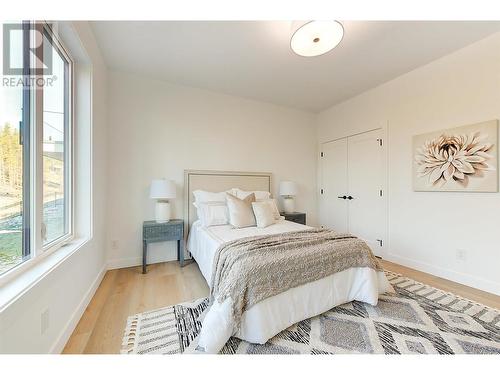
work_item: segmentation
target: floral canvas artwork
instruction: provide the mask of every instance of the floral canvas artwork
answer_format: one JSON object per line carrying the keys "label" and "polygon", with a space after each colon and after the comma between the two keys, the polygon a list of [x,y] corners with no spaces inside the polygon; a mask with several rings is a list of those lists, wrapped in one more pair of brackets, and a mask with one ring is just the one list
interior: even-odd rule
{"label": "floral canvas artwork", "polygon": [[498,120],[485,122],[436,132],[413,136],[413,182],[415,191],[437,191],[498,192]]}

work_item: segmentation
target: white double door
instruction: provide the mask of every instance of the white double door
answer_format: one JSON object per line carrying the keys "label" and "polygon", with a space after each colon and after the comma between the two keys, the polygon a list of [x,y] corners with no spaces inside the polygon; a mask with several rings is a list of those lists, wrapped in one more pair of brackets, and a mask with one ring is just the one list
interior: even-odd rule
{"label": "white double door", "polygon": [[321,155],[320,220],[323,227],[332,229],[338,232],[348,232],[366,241],[376,256],[383,256],[386,235],[387,221],[387,213],[385,201],[385,185],[386,175],[383,131],[380,129],[340,139],[322,144]]}

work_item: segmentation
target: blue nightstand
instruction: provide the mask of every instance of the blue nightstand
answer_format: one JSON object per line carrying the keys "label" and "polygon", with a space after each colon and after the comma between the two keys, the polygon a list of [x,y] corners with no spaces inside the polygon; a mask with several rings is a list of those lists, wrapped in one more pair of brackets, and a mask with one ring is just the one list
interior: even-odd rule
{"label": "blue nightstand", "polygon": [[184,265],[184,221],[179,219],[175,219],[164,223],[159,223],[155,221],[147,221],[143,222],[143,273],[146,273],[147,251],[147,247],[149,243],[168,241],[177,241],[177,258],[182,268]]}

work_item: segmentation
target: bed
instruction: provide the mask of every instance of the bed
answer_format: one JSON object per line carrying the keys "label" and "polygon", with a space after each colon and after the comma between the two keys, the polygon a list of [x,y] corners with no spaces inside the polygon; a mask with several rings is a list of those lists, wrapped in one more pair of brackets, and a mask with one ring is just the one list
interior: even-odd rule
{"label": "bed", "polygon": [[[286,328],[300,321],[322,313],[337,305],[356,300],[376,305],[379,294],[393,290],[383,272],[379,272],[367,267],[353,267],[317,280],[300,285],[268,298],[254,305],[243,313],[238,329],[235,332],[231,320],[231,314],[228,307],[215,301],[204,318],[203,325],[197,344],[200,351],[211,353],[217,353],[232,335],[249,342],[262,344]],[[271,190],[271,173],[261,173],[195,171],[185,171],[186,192],[185,203],[187,243],[187,249],[197,263],[209,286],[212,287],[212,269],[215,255],[220,246],[234,240],[250,237],[302,231],[311,227],[283,220],[265,228],[251,227],[236,229],[229,225],[203,227],[196,217],[196,212],[192,207],[194,190],[203,188],[212,191],[224,191],[233,187],[249,190]]]}

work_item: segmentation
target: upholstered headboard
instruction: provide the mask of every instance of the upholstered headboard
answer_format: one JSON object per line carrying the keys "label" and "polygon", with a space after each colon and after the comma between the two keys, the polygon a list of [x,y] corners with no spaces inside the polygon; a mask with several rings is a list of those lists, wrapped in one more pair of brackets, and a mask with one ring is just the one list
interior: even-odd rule
{"label": "upholstered headboard", "polygon": [[232,188],[239,188],[243,190],[250,190],[271,191],[271,180],[272,176],[271,173],[250,172],[236,172],[222,171],[200,170],[184,170],[184,216],[185,228],[184,232],[187,237],[191,224],[197,219],[196,210],[193,204],[194,200],[193,191],[200,189],[213,192],[219,192],[228,190]]}

